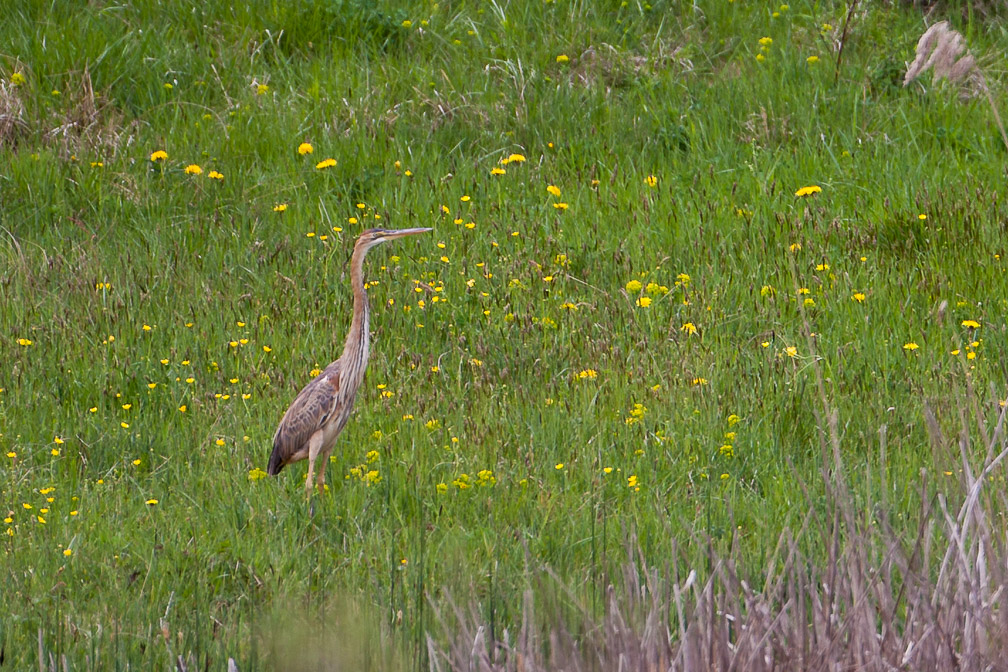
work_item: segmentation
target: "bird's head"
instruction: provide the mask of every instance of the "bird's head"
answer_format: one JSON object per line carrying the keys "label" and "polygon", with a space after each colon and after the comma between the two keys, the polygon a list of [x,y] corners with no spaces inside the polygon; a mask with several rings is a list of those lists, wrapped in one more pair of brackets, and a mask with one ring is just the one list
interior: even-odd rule
{"label": "bird's head", "polygon": [[428,232],[432,230],[431,228],[383,229],[385,228],[372,228],[366,230],[359,236],[355,245],[356,248],[362,248],[366,251],[382,243],[402,237]]}

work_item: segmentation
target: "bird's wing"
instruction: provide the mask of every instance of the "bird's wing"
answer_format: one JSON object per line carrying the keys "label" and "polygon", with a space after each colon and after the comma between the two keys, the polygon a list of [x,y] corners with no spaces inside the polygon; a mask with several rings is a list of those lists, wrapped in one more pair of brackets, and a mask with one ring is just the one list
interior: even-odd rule
{"label": "bird's wing", "polygon": [[270,459],[270,464],[280,466],[287,463],[308,441],[314,433],[323,427],[335,409],[340,377],[340,367],[334,362],[301,390],[284,415],[276,431],[273,441],[273,453]]}

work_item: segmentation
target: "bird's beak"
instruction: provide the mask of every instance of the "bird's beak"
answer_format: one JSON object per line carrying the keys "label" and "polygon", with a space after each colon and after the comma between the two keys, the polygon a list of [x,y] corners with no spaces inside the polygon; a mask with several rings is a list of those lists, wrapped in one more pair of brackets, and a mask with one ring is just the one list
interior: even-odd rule
{"label": "bird's beak", "polygon": [[387,230],[382,237],[385,240],[389,240],[412,235],[424,233],[432,231],[432,228],[410,228],[406,229],[401,229]]}

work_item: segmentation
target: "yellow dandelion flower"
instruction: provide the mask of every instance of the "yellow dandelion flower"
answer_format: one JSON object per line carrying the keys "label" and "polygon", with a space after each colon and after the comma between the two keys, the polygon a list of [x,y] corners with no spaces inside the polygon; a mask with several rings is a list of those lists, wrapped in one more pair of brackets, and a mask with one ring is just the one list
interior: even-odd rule
{"label": "yellow dandelion flower", "polygon": [[651,298],[647,296],[640,296],[636,301],[636,305],[637,305],[643,308],[646,308],[650,306],[652,302]]}
{"label": "yellow dandelion flower", "polygon": [[150,156],[150,162],[166,161],[169,155],[163,150],[155,150]]}
{"label": "yellow dandelion flower", "polygon": [[490,175],[502,175],[506,174],[506,173],[505,169],[498,167],[494,166],[490,171]]}
{"label": "yellow dandelion flower", "polygon": [[697,334],[697,329],[692,322],[686,322],[681,326],[681,330],[688,335],[693,335]]}
{"label": "yellow dandelion flower", "polygon": [[796,346],[787,346],[785,349],[785,353],[790,357],[794,358],[798,356],[798,351]]}
{"label": "yellow dandelion flower", "polygon": [[336,159],[331,158],[327,158],[315,164],[316,169],[323,170],[337,165]]}
{"label": "yellow dandelion flower", "polygon": [[215,170],[211,170],[208,174],[208,178],[212,179],[219,180],[217,181],[223,180],[223,175],[219,172]]}
{"label": "yellow dandelion flower", "polygon": [[285,211],[288,207],[289,206],[285,203],[281,203],[274,206],[273,209],[274,212],[281,213]]}
{"label": "yellow dandelion flower", "polygon": [[821,187],[817,185],[811,185],[809,186],[801,187],[794,193],[795,197],[806,197],[818,193],[822,191]]}
{"label": "yellow dandelion flower", "polygon": [[865,294],[861,292],[857,292],[852,295],[851,299],[859,303],[863,303],[865,300]]}
{"label": "yellow dandelion flower", "polygon": [[567,63],[569,62],[569,58],[566,54],[560,53],[562,54],[557,55],[555,59],[557,63]]}
{"label": "yellow dandelion flower", "polygon": [[158,504],[160,500],[152,498],[145,501],[145,503],[149,506],[153,506]]}
{"label": "yellow dandelion flower", "polygon": [[643,286],[641,282],[637,280],[630,280],[625,286],[626,291],[630,293],[635,293],[640,291]]}
{"label": "yellow dandelion flower", "polygon": [[806,60],[808,64],[812,65],[818,62],[820,58],[816,55],[812,55],[806,58]]}
{"label": "yellow dandelion flower", "polygon": [[547,191],[552,195],[556,197],[560,197],[561,193],[560,189],[556,186],[551,184],[547,186]]}
{"label": "yellow dandelion flower", "polygon": [[972,329],[976,329],[980,328],[980,324],[976,321],[971,319],[963,320],[960,326]]}
{"label": "yellow dandelion flower", "polygon": [[658,182],[658,178],[653,174],[647,176],[645,181],[648,186],[652,188],[656,187]]}
{"label": "yellow dandelion flower", "polygon": [[298,146],[297,150],[300,155],[305,155],[313,153],[313,147],[310,143],[304,142]]}
{"label": "yellow dandelion flower", "polygon": [[914,342],[908,342],[903,345],[903,349],[907,350],[908,351],[913,351],[919,349],[919,345]]}
{"label": "yellow dandelion flower", "polygon": [[190,164],[185,167],[184,172],[188,175],[201,175],[203,171],[201,167],[197,164]]}

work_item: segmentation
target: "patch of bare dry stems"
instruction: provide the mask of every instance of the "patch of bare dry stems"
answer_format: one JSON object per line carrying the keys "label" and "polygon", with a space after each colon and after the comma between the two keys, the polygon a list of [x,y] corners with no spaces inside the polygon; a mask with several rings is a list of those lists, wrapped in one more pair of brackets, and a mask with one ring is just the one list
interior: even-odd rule
{"label": "patch of bare dry stems", "polygon": [[94,91],[89,71],[86,67],[76,81],[68,83],[66,89],[60,93],[66,103],[59,112],[43,118],[33,119],[28,116],[22,98],[28,85],[16,86],[8,76],[0,80],[0,145],[14,146],[38,132],[44,145],[56,147],[64,157],[86,153],[98,155],[105,161],[113,159],[122,146],[130,144],[132,125],[124,124],[123,115]]}

